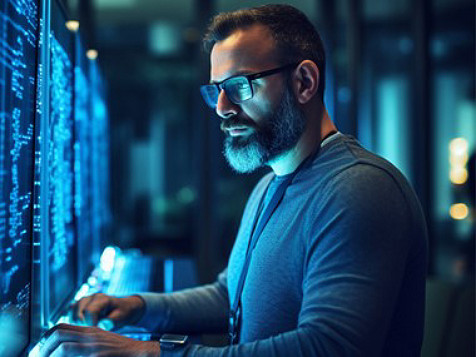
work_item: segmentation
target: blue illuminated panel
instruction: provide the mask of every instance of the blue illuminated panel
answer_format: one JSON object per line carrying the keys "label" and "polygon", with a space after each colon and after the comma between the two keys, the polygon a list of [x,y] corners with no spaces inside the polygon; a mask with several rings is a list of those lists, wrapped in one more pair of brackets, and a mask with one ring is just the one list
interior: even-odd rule
{"label": "blue illuminated panel", "polygon": [[91,132],[90,128],[91,124],[91,90],[89,74],[89,59],[87,58],[79,36],[76,36],[75,90],[75,137],[74,142],[75,164],[75,200],[74,200],[76,223],[76,229],[78,240],[78,266],[79,280],[84,280],[96,262],[93,252],[96,244],[93,239],[92,232],[92,221],[91,204],[92,200],[91,187]]}
{"label": "blue illuminated panel", "polygon": [[48,163],[49,207],[49,282],[50,314],[55,314],[66,301],[74,291],[76,284],[76,258],[74,228],[74,179],[73,118],[74,70],[73,66],[74,54],[73,36],[65,27],[66,18],[55,0],[51,4],[51,27],[49,39],[50,54],[49,113]]}
{"label": "blue illuminated panel", "polygon": [[34,144],[35,76],[38,30],[38,5],[37,1],[19,0],[5,0],[0,2],[0,356],[18,356],[29,343],[29,326],[31,279],[31,254],[33,170],[34,156],[33,150]]}
{"label": "blue illuminated panel", "polygon": [[92,221],[94,240],[97,242],[101,242],[102,248],[108,243],[104,241],[107,234],[107,228],[110,222],[109,191],[109,155],[108,116],[104,83],[101,74],[100,69],[97,63],[93,61],[91,68],[92,96],[91,155],[91,160],[92,170],[91,174],[92,186]]}

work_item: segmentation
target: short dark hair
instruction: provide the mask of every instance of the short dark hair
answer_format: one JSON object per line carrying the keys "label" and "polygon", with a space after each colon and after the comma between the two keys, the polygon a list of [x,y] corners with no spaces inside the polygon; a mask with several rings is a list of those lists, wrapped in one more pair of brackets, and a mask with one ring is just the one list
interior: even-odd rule
{"label": "short dark hair", "polygon": [[307,59],[312,61],[318,66],[320,74],[318,94],[323,102],[325,85],[325,52],[322,40],[317,31],[306,15],[294,7],[289,5],[279,4],[270,4],[224,13],[220,13],[213,18],[203,39],[203,46],[206,52],[210,53],[215,43],[224,40],[238,30],[247,28],[256,24],[261,24],[267,27],[270,31],[276,43],[278,59],[283,64],[299,62]]}

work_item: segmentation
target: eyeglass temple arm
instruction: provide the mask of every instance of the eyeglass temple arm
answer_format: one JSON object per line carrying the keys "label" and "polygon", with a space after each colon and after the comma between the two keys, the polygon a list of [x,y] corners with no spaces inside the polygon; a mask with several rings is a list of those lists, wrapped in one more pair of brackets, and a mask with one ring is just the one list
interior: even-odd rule
{"label": "eyeglass temple arm", "polygon": [[290,64],[280,67],[262,72],[245,76],[250,80],[252,80],[260,78],[274,74],[280,72],[284,70],[292,67],[296,67],[299,63],[294,63],[296,64]]}

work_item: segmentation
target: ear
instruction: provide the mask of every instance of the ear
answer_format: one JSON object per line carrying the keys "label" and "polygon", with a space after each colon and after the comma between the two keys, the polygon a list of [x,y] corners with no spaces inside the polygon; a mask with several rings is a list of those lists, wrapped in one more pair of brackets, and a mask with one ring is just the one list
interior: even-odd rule
{"label": "ear", "polygon": [[297,99],[300,104],[304,104],[313,98],[317,91],[318,90],[320,74],[319,68],[317,66],[313,61],[309,60],[303,60],[297,67],[294,71],[293,78],[293,85],[295,93]]}

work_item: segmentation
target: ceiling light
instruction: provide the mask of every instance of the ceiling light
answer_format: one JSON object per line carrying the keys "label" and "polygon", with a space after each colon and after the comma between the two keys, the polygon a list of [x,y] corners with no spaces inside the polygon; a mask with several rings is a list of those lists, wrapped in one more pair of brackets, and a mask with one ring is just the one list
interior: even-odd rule
{"label": "ceiling light", "polygon": [[79,28],[79,21],[75,20],[70,20],[65,23],[66,28],[72,32],[77,32]]}
{"label": "ceiling light", "polygon": [[469,210],[467,205],[463,203],[457,203],[450,206],[450,215],[453,219],[457,220],[461,220],[465,219],[468,215],[469,214]]}
{"label": "ceiling light", "polygon": [[89,49],[86,53],[87,57],[92,60],[93,60],[97,59],[98,55],[98,51],[94,49]]}

